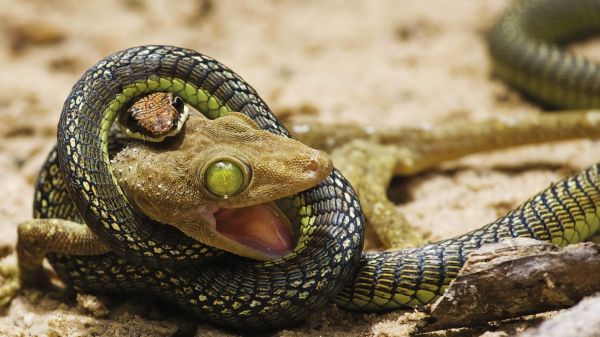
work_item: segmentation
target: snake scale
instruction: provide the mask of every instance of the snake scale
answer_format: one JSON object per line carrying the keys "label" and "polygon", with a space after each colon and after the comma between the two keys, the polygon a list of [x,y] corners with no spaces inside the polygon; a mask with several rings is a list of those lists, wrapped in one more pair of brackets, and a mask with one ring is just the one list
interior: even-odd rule
{"label": "snake scale", "polygon": [[[468,254],[483,244],[510,237],[525,236],[564,245],[584,240],[597,231],[600,223],[600,164],[595,165],[546,189],[503,217],[482,228],[454,238],[416,248],[373,253],[362,253],[364,222],[357,197],[348,183],[336,170],[317,187],[277,202],[302,233],[296,248],[282,259],[266,262],[255,262],[225,255],[219,263],[200,263],[221,256],[221,252],[183,236],[173,228],[156,223],[139,213],[124,197],[109,167],[109,137],[111,125],[120,110],[141,95],[156,91],[170,91],[209,117],[216,118],[231,111],[243,112],[262,128],[285,137],[290,136],[255,91],[237,75],[219,62],[193,51],[170,46],[144,46],[128,49],[111,55],[90,68],[76,84],[65,103],[59,124],[58,145],[50,154],[38,178],[33,215],[37,218],[60,218],[86,224],[110,249],[109,253],[92,256],[51,253],[48,258],[61,278],[77,290],[97,292],[150,292],[174,302],[202,318],[223,326],[255,328],[281,327],[294,323],[332,299],[339,305],[355,310],[376,311],[430,303],[442,294],[464,263]],[[495,74],[541,101],[554,106],[592,107],[600,105],[600,75],[598,65],[563,52],[554,44],[600,28],[600,3],[596,1],[577,1],[537,0],[510,9],[488,35]]]}

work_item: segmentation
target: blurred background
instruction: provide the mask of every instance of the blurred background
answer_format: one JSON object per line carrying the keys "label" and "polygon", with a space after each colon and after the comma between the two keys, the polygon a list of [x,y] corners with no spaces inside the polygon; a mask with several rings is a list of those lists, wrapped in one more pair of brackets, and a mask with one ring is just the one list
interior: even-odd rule
{"label": "blurred background", "polygon": [[[366,1],[351,0],[307,1],[158,0],[154,1],[0,0],[0,194],[0,244],[15,244],[17,222],[30,218],[34,181],[47,153],[55,142],[57,121],[64,101],[71,87],[86,69],[108,54],[136,45],[167,44],[190,48],[212,56],[238,73],[257,90],[277,115],[287,123],[324,123],[349,122],[380,127],[394,125],[421,126],[453,120],[535,113],[540,110],[490,76],[485,45],[485,33],[504,9],[512,4],[509,0],[456,0],[451,2],[442,0]],[[598,142],[583,140],[530,147],[470,157],[416,177],[398,181],[400,207],[411,221],[434,239],[455,235],[493,220],[565,174],[592,164],[600,157]],[[80,302],[65,306],[47,299],[35,304],[20,297],[0,320],[0,326],[26,331],[80,331],[79,321],[92,320],[96,326],[124,328],[122,317],[112,321],[111,315],[92,319]],[[306,325],[280,334],[297,335],[391,333],[398,330],[397,313],[377,317],[339,312],[332,307]],[[573,48],[592,57],[600,54],[600,42],[590,41]],[[169,336],[170,329],[162,330],[144,322],[158,336]],[[202,335],[224,334],[205,325]],[[127,320],[130,329],[137,325]]]}

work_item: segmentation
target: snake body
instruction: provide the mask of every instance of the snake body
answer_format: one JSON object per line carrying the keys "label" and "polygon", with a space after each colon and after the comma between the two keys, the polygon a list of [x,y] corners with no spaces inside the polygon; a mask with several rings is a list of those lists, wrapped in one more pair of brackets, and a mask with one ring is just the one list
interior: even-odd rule
{"label": "snake body", "polygon": [[[537,195],[503,217],[484,227],[454,238],[422,247],[395,252],[367,253],[362,260],[360,270],[336,298],[336,303],[356,310],[367,311],[387,310],[407,306],[416,306],[430,303],[443,293],[449,284],[454,279],[469,253],[486,243],[496,242],[502,238],[517,237],[529,237],[562,245],[583,241],[598,230],[598,223],[600,200],[598,175],[600,166],[594,165],[584,172],[566,179]],[[600,1],[584,1],[533,0],[523,1],[506,12],[489,32],[488,43],[494,73],[503,80],[544,104],[555,107],[572,108],[600,108],[600,66],[582,57],[564,51],[555,43],[564,42],[600,30]]]}
{"label": "snake body", "polygon": [[[34,209],[37,218],[65,218],[87,224],[98,237],[111,248],[112,253],[96,256],[74,256],[52,253],[49,260],[62,279],[78,290],[100,292],[152,292],[170,300],[206,319],[221,325],[258,328],[285,326],[298,321],[333,298],[338,304],[351,309],[373,311],[429,303],[441,295],[464,263],[468,254],[483,244],[509,237],[526,236],[563,245],[584,240],[599,228],[600,165],[596,165],[545,190],[505,216],[482,228],[452,239],[407,250],[362,254],[364,222],[356,196],[344,178],[336,170],[319,186],[278,203],[303,234],[293,253],[277,261],[259,263],[225,255],[224,262],[201,264],[205,257],[220,255],[219,251],[185,238],[172,228],[151,221],[135,210],[124,197],[109,168],[108,141],[111,124],[120,110],[135,98],[152,91],[170,91],[214,119],[230,111],[239,111],[251,117],[260,127],[284,136],[289,136],[254,90],[232,71],[211,58],[189,50],[165,46],[145,46],[125,50],[109,56],[88,70],[74,87],[65,104],[59,125],[58,146],[50,155],[38,179]],[[527,35],[559,19],[550,9],[547,16],[536,16],[536,27],[524,29],[524,19],[539,7],[571,7],[571,2],[533,1],[533,5],[520,6],[505,16],[490,34],[491,51],[497,73],[529,93],[554,105],[596,102],[599,80],[595,64],[581,62],[546,43],[538,42],[539,38],[563,39],[582,30],[572,25],[560,25],[549,35]],[[596,17],[600,4],[583,0],[575,12],[579,15]],[[553,73],[548,67],[558,63],[560,70]],[[521,47],[510,47],[512,41],[521,41]]]}
{"label": "snake body", "polygon": [[[345,179],[336,171],[318,186],[289,199],[279,201],[279,205],[290,217],[302,233],[295,250],[283,258],[272,262],[258,263],[231,256],[218,264],[200,264],[198,260],[207,255],[214,255],[212,250],[178,233],[169,226],[153,223],[135,211],[123,195],[109,168],[107,139],[110,126],[117,113],[129,101],[149,91],[170,91],[212,118],[229,111],[237,111],[247,114],[262,128],[284,136],[288,135],[253,89],[227,68],[210,58],[192,51],[169,46],[146,46],[115,53],[91,68],[75,86],[65,105],[59,126],[58,147],[50,156],[40,176],[36,201],[36,217],[68,217],[75,221],[79,220],[69,202],[63,191],[68,191],[83,221],[112,248],[113,253],[97,256],[71,256],[51,254],[50,261],[61,277],[78,289],[100,291],[153,291],[221,325],[255,327],[278,326],[299,320],[332,297],[355,268],[362,248],[364,223],[357,198]],[[62,172],[63,181],[56,172]]]}
{"label": "snake body", "polygon": [[494,73],[508,83],[544,104],[556,108],[593,108],[600,107],[600,65],[581,56],[567,52],[558,45],[600,31],[600,2],[592,0],[564,1],[535,0],[523,2],[506,12],[497,24],[491,30],[488,37],[489,52],[492,60]]}

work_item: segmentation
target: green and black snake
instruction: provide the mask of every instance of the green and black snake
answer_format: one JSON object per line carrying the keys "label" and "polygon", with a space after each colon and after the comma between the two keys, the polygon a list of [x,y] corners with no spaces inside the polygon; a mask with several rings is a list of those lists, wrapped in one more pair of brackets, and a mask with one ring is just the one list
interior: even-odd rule
{"label": "green and black snake", "polygon": [[[49,255],[50,261],[62,279],[78,290],[97,292],[150,292],[167,299],[209,321],[225,326],[257,328],[279,327],[294,323],[332,299],[341,306],[362,311],[386,310],[429,303],[441,295],[464,263],[468,254],[482,245],[509,237],[526,236],[562,245],[586,239],[599,228],[600,184],[600,163],[559,182],[487,226],[458,237],[412,249],[374,253],[362,253],[364,222],[357,197],[345,179],[336,170],[318,186],[279,203],[303,233],[295,250],[283,258],[269,262],[259,262],[228,256],[218,263],[200,263],[201,259],[222,255],[218,251],[185,237],[174,229],[151,221],[134,209],[123,195],[110,171],[108,152],[110,127],[118,112],[136,97],[154,91],[170,91],[211,118],[234,110],[249,116],[262,128],[283,136],[290,136],[255,91],[237,75],[220,63],[194,51],[168,46],[144,46],[128,49],[111,55],[90,68],[76,84],[65,103],[58,127],[58,146],[50,155],[38,179],[34,208],[36,218],[63,218],[87,224],[113,252],[97,256]],[[495,73],[533,97],[555,106],[600,107],[600,77],[598,66],[579,57],[563,53],[554,43],[600,28],[600,1],[529,1],[509,11],[491,31],[489,40]]]}

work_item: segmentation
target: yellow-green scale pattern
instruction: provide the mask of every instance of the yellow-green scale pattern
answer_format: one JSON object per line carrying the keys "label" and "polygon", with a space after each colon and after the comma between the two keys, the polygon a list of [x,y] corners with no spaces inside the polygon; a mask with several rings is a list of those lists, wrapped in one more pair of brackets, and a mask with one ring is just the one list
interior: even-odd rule
{"label": "yellow-green scale pattern", "polygon": [[[485,243],[496,242],[502,238],[519,237],[529,237],[550,242],[561,246],[586,240],[598,230],[600,197],[598,176],[600,165],[595,165],[585,171],[563,180],[537,195],[505,216],[482,228],[452,239],[412,249],[379,253],[367,253],[362,260],[359,271],[336,298],[336,303],[353,310],[370,311],[387,310],[407,306],[417,306],[430,303],[441,295],[462,266],[468,254]],[[520,2],[505,13],[491,30],[488,37],[489,50],[494,73],[513,86],[548,106],[570,108],[600,108],[600,65],[564,51],[557,44],[600,30],[600,1],[529,0]]]}
{"label": "yellow-green scale pattern", "polygon": [[[190,50],[167,46],[145,46],[125,50],[112,55],[96,64],[77,82],[65,104],[59,125],[58,146],[50,155],[38,179],[35,207],[35,217],[47,218],[60,217],[84,222],[112,252],[96,256],[49,254],[50,263],[65,282],[79,291],[106,292],[148,292],[172,301],[206,319],[221,325],[259,328],[283,326],[300,320],[333,297],[352,273],[360,257],[363,240],[364,222],[356,195],[345,179],[336,170],[317,187],[277,202],[300,234],[299,242],[292,252],[277,261],[256,262],[230,255],[196,242],[171,227],[153,222],[135,209],[123,195],[110,170],[108,149],[111,125],[117,114],[139,95],[155,91],[170,91],[214,119],[230,111],[245,113],[262,128],[283,136],[289,135],[252,88],[234,73],[213,59]],[[222,255],[218,262],[206,263],[205,257]],[[72,212],[60,213],[61,203],[65,203]],[[66,190],[73,201],[65,200]],[[62,198],[49,198],[60,194]]]}
{"label": "yellow-green scale pattern", "polygon": [[[486,243],[509,237],[527,236],[563,245],[584,240],[598,230],[599,178],[600,165],[595,165],[548,188],[505,216],[482,228],[452,239],[408,250],[361,254],[364,221],[356,196],[344,178],[336,171],[317,187],[279,202],[301,234],[300,242],[291,254],[279,260],[261,264],[225,255],[225,262],[202,265],[198,262],[208,248],[184,236],[172,228],[152,222],[134,209],[122,194],[110,171],[107,150],[110,125],[120,109],[140,94],[153,90],[172,91],[207,114],[219,114],[222,108],[245,113],[264,129],[285,136],[289,135],[252,88],[234,73],[216,61],[192,51],[169,46],[145,46],[126,50],[107,57],[89,70],[75,86],[64,107],[60,122],[57,155],[52,154],[38,181],[36,213],[52,218],[61,208],[74,215],[68,205],[60,205],[67,189],[81,219],[113,252],[99,256],[71,256],[54,254],[49,258],[62,279],[78,290],[100,292],[149,292],[166,298],[210,321],[227,326],[254,328],[285,326],[302,319],[336,295],[335,301],[344,307],[366,311],[386,310],[429,303],[441,294],[458,272],[469,253]],[[590,1],[570,2],[554,0],[534,0],[510,13],[490,35],[490,49],[496,73],[530,94],[550,104],[569,106],[573,103],[596,102],[600,79],[593,72],[594,67],[565,56],[555,49],[527,36],[531,30],[521,27],[526,21],[511,18],[528,16],[522,13],[537,13],[535,24],[578,34],[572,25],[555,21],[562,17],[539,9],[577,6],[577,14],[597,18],[599,3]],[[52,157],[58,158],[63,185],[46,188],[50,181],[55,181],[56,161]],[[502,54],[495,45],[520,40],[520,46]],[[546,85],[545,74],[553,74],[549,79],[567,79]],[[544,67],[548,64],[559,64],[560,72],[554,72]],[[536,88],[546,94],[535,96]],[[567,35],[552,33],[562,39]]]}
{"label": "yellow-green scale pattern", "polygon": [[461,236],[421,247],[399,251],[392,251],[377,253],[366,253],[361,260],[360,268],[352,281],[347,284],[336,298],[336,303],[351,309],[365,311],[387,310],[407,306],[418,306],[430,303],[442,294],[461,268],[468,254],[486,243],[498,242],[501,238],[529,237],[563,246],[585,240],[598,231],[600,224],[600,165],[595,165],[582,172],[565,179],[536,195],[511,212],[488,225]]}
{"label": "yellow-green scale pattern", "polygon": [[[110,102],[104,113],[104,117],[101,126],[101,132],[102,148],[104,156],[104,160],[109,161],[108,143],[111,127],[116,118],[123,108],[140,96],[154,92],[169,92],[181,98],[209,118],[214,119],[225,115],[230,111],[227,106],[223,105],[218,98],[192,84],[176,78],[167,78],[155,76],[150,76],[147,80],[131,83],[124,87],[122,93],[118,94],[114,100]],[[72,153],[78,153],[81,149],[77,149]],[[118,186],[117,179],[113,177],[116,185]]]}

